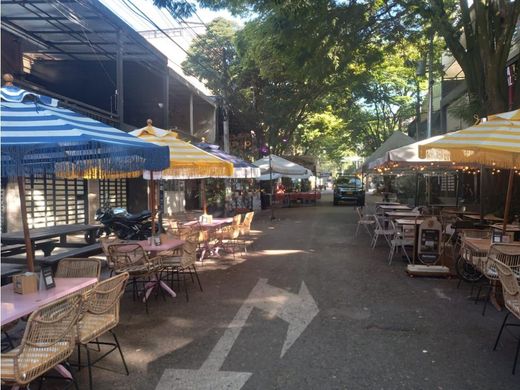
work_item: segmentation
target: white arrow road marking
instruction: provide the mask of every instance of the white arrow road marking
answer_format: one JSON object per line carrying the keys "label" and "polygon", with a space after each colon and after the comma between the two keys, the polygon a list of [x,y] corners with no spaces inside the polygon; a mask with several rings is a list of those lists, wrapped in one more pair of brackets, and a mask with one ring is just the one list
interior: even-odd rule
{"label": "white arrow road marking", "polygon": [[253,373],[219,371],[228,355],[252,311],[255,307],[267,312],[270,317],[279,317],[288,323],[288,332],[281,353],[281,358],[303,332],[320,310],[313,299],[303,281],[298,295],[294,294],[282,289],[267,284],[267,279],[260,279],[247,298],[199,370],[184,370],[166,369],[155,390],[184,389],[199,389],[203,390],[218,389],[240,390]]}

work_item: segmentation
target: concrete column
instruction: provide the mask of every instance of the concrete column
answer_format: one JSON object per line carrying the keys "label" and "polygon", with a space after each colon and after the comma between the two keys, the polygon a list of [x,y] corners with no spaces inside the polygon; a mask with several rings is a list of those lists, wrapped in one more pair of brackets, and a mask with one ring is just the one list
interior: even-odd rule
{"label": "concrete column", "polygon": [[8,232],[15,231],[22,231],[20,198],[18,187],[16,181],[10,181],[7,185],[5,192],[6,202],[6,218],[7,230]]}

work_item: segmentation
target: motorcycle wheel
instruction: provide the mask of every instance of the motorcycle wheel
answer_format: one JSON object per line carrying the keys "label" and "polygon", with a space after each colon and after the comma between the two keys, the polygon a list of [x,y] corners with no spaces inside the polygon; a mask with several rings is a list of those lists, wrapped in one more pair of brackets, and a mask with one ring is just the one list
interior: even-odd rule
{"label": "motorcycle wheel", "polygon": [[[87,244],[94,244],[102,235],[104,231],[105,233],[105,228],[101,227],[99,229],[87,231],[84,235],[84,239]],[[110,233],[106,232],[108,236],[108,234]]]}
{"label": "motorcycle wheel", "polygon": [[479,281],[483,276],[474,266],[470,264],[461,257],[463,256],[459,256],[456,262],[455,268],[458,276],[465,281],[470,283],[474,283]]}

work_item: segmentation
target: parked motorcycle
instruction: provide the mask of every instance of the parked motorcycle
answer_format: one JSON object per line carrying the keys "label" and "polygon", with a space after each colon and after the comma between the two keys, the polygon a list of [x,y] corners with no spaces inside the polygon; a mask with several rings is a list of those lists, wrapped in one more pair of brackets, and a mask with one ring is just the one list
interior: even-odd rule
{"label": "parked motorcycle", "polygon": [[[105,205],[96,211],[95,219],[103,225],[96,234],[98,239],[104,234],[107,236],[113,233],[120,239],[129,240],[144,240],[152,235],[151,213],[149,210],[145,210],[138,214],[130,214],[125,208],[119,207],[112,207]],[[164,232],[157,220],[155,222],[155,232]]]}

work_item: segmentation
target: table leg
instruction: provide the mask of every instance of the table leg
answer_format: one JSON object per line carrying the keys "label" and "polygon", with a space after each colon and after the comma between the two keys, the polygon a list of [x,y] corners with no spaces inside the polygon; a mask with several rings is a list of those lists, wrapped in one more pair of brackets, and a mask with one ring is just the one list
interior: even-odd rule
{"label": "table leg", "polygon": [[175,297],[176,297],[176,293],[163,281],[156,275],[154,275],[150,281],[145,286],[145,294],[143,298],[143,302],[147,301],[152,291],[156,288],[161,288],[167,292],[170,296]]}
{"label": "table leg", "polygon": [[55,368],[58,373],[65,378],[71,380],[73,380],[72,374],[61,364],[58,364]]}
{"label": "table leg", "polygon": [[496,294],[496,283],[493,283],[492,289],[490,293],[490,301],[497,311],[502,311],[502,307],[501,306],[498,302]]}

